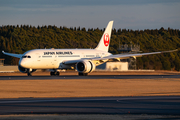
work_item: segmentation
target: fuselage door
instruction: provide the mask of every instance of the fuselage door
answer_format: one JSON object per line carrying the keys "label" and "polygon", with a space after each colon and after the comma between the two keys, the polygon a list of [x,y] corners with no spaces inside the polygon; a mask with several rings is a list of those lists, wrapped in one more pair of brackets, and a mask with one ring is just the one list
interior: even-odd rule
{"label": "fuselage door", "polygon": [[53,65],[51,66],[56,66],[57,62],[57,57],[59,56],[54,55],[56,56],[52,56],[55,57],[53,59],[55,60],[52,60],[51,64]]}
{"label": "fuselage door", "polygon": [[39,53],[36,53],[37,59],[37,61],[41,61],[41,57]]}
{"label": "fuselage door", "polygon": [[57,57],[57,54],[55,57],[54,55],[54,60],[56,63],[57,59],[58,55]]}
{"label": "fuselage door", "polygon": [[99,53],[96,53],[96,56],[97,58],[100,57]]}

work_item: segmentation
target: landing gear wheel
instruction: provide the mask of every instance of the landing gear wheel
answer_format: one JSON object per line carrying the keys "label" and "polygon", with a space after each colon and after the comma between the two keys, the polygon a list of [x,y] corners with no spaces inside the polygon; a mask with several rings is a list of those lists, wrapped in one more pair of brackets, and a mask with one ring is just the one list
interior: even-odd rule
{"label": "landing gear wheel", "polygon": [[79,73],[79,76],[87,76],[89,74],[87,73]]}
{"label": "landing gear wheel", "polygon": [[87,76],[88,74],[89,73],[84,73],[84,76]]}
{"label": "landing gear wheel", "polygon": [[54,75],[59,76],[60,74],[60,72],[56,72],[56,74]]}
{"label": "landing gear wheel", "polygon": [[83,73],[79,73],[79,76],[83,76]]}
{"label": "landing gear wheel", "polygon": [[50,72],[51,77],[52,76],[55,76],[55,72]]}
{"label": "landing gear wheel", "polygon": [[53,76],[59,76],[60,74],[60,72],[50,72],[50,75]]}
{"label": "landing gear wheel", "polygon": [[28,76],[32,76],[30,72],[27,73]]}

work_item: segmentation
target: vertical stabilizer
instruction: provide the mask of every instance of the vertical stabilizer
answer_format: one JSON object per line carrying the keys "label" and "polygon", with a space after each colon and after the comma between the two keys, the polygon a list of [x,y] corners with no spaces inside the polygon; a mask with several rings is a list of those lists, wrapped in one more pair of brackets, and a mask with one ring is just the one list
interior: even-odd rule
{"label": "vertical stabilizer", "polygon": [[95,49],[99,50],[106,51],[108,52],[110,41],[112,29],[113,23],[113,21],[110,21],[107,26],[101,38],[99,43]]}

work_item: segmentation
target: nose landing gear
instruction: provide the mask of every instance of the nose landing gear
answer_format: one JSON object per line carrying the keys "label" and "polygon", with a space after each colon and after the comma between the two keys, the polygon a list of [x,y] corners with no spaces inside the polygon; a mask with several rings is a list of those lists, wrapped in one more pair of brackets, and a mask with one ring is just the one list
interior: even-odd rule
{"label": "nose landing gear", "polygon": [[27,70],[27,76],[32,76],[32,74],[31,73],[36,71],[36,69],[30,69],[32,68],[28,69]]}
{"label": "nose landing gear", "polygon": [[31,72],[27,72],[28,77],[29,76],[32,76]]}

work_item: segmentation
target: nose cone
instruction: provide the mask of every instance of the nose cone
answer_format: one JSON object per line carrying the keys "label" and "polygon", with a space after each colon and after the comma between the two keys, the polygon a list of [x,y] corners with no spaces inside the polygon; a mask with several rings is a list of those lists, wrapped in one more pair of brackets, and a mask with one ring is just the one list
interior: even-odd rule
{"label": "nose cone", "polygon": [[20,64],[21,67],[28,68],[30,67],[27,60],[26,59],[22,59],[19,64]]}

